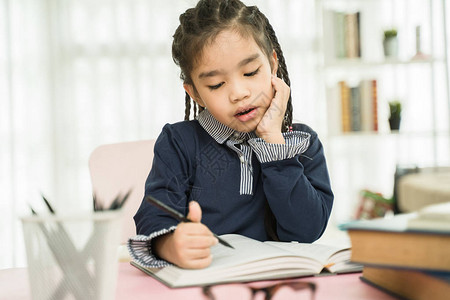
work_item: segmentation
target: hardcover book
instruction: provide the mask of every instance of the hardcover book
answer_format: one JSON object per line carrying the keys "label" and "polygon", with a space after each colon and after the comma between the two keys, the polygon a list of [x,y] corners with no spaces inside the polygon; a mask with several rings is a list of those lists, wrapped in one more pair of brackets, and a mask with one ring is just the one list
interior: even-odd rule
{"label": "hardcover book", "polygon": [[[437,224],[436,227],[431,226],[423,227],[410,225],[415,219],[420,218],[419,214],[417,213],[402,214],[396,215],[391,218],[382,218],[370,220],[350,222],[341,226],[341,229],[347,229],[352,245],[352,252],[351,261],[367,265],[414,268],[427,270],[450,271],[450,226],[442,227],[441,223]],[[446,224],[450,225],[450,221]]]}
{"label": "hardcover book", "polygon": [[363,273],[361,280],[391,294],[413,300],[427,300],[431,299],[436,300],[441,300],[448,299],[450,294],[450,272],[428,272],[417,270],[400,269],[390,268],[381,268],[364,266]]}

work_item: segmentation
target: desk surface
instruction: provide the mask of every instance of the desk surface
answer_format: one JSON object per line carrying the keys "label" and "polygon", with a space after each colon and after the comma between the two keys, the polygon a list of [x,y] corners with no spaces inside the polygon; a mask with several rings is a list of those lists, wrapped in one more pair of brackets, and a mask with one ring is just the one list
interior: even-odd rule
{"label": "desk surface", "polygon": [[[151,294],[153,299],[173,299],[194,300],[205,299],[200,288],[191,288],[171,289],[127,263],[120,263],[117,287],[116,299],[119,300],[131,299],[136,300],[147,300]],[[361,273],[332,276],[311,277],[298,279],[300,281],[315,282],[317,286],[316,295],[317,300],[325,299],[342,300],[349,300],[354,299],[363,300],[367,299],[388,300],[397,299],[375,288],[362,282],[359,278]],[[26,268],[19,268],[15,269],[10,269],[0,270],[0,299],[21,300],[26,300],[31,299]]]}

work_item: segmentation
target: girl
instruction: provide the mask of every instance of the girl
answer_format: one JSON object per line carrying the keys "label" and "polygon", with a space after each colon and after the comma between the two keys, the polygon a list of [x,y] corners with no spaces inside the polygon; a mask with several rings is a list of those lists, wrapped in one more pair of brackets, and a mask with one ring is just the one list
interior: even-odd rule
{"label": "girl", "polygon": [[[180,16],[180,24],[175,33],[172,48],[173,59],[180,68],[186,94],[186,121],[165,126],[155,145],[153,165],[145,186],[145,192],[188,215],[193,223],[180,223],[144,200],[134,218],[138,235],[130,240],[128,247],[132,257],[144,266],[159,267],[172,263],[184,268],[203,268],[211,263],[210,247],[218,243],[213,234],[237,233],[259,240],[270,240],[312,242],[320,237],[325,230],[332,206],[333,200],[323,149],[316,133],[304,124],[292,124],[292,109],[288,74],[283,54],[274,31],[267,19],[255,6],[247,6],[237,0],[200,0],[197,5]],[[190,120],[191,98],[195,120]]]}

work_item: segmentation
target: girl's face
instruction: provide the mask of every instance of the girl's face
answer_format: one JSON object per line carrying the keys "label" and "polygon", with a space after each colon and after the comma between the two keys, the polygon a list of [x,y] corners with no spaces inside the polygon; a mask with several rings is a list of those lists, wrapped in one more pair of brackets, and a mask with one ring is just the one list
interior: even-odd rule
{"label": "girl's face", "polygon": [[201,59],[191,74],[193,85],[185,84],[184,88],[199,105],[206,108],[221,123],[241,132],[247,132],[254,131],[270,105],[273,97],[273,89],[271,81],[271,77],[277,73],[277,58],[274,50],[270,63],[265,54],[256,43],[252,37],[245,38],[235,31],[228,30],[220,33],[212,43],[205,46]]}

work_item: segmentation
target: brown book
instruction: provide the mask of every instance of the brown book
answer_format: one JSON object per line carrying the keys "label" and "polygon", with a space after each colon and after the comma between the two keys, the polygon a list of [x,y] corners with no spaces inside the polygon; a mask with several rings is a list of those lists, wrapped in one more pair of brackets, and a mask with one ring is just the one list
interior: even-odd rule
{"label": "brown book", "polygon": [[378,80],[374,79],[370,82],[372,82],[372,101],[373,109],[372,107],[373,117],[373,129],[376,133],[378,130],[378,104],[377,85],[377,81]]}
{"label": "brown book", "polygon": [[370,267],[365,266],[363,270],[362,280],[389,293],[409,299],[414,300],[427,300],[431,299],[436,300],[440,300],[449,299],[450,291],[450,272],[425,272],[417,270],[398,269]]}
{"label": "brown book", "polygon": [[351,261],[366,265],[396,267],[418,268],[428,270],[450,271],[450,225],[446,231],[441,228],[412,229],[407,227],[411,219],[418,218],[416,213],[398,215],[388,219],[380,219],[352,222],[342,226],[343,229],[347,229],[352,245],[352,252]]}
{"label": "brown book", "polygon": [[351,130],[351,124],[350,97],[350,88],[346,82],[345,81],[341,81],[337,84],[339,84],[341,97],[341,108],[342,132],[350,132]]}

